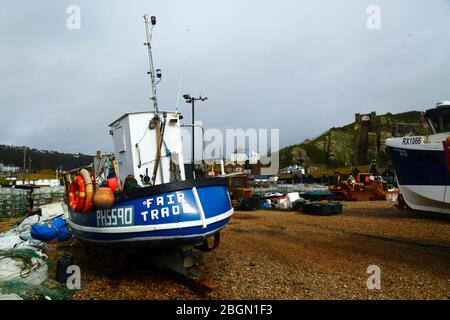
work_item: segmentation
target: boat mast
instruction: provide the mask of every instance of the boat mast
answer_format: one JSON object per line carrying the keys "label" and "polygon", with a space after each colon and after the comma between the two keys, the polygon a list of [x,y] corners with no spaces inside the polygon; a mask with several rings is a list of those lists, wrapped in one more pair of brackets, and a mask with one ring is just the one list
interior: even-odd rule
{"label": "boat mast", "polygon": [[149,18],[147,14],[144,16],[146,32],[146,36],[147,42],[143,45],[146,45],[148,49],[149,70],[148,73],[151,79],[151,92],[152,96],[150,98],[153,102],[153,108],[155,125],[156,135],[156,146],[157,150],[156,155],[153,171],[152,180],[154,186],[156,182],[156,177],[158,166],[161,166],[160,171],[161,183],[164,183],[162,166],[162,162],[160,165],[161,151],[161,138],[159,111],[157,98],[156,87],[156,77],[151,48],[152,50],[151,42],[152,38],[152,34],[153,28],[156,23],[156,17],[152,16],[150,19],[151,24],[151,28],[149,24]]}

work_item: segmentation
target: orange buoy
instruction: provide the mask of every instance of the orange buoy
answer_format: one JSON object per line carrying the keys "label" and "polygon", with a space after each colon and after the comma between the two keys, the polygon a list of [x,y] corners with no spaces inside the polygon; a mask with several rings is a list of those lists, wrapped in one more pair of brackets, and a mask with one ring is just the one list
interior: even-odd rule
{"label": "orange buoy", "polygon": [[71,182],[69,190],[69,200],[71,209],[76,212],[80,212],[83,208],[86,195],[85,190],[85,183],[82,177],[83,176],[77,175],[73,181]]}
{"label": "orange buoy", "polygon": [[118,179],[115,175],[115,177],[109,178],[107,180],[108,185],[110,189],[114,192],[117,190],[118,186]]}
{"label": "orange buoy", "polygon": [[108,187],[101,187],[96,191],[93,202],[95,207],[99,209],[108,209],[112,207],[115,201],[115,197],[113,191]]}

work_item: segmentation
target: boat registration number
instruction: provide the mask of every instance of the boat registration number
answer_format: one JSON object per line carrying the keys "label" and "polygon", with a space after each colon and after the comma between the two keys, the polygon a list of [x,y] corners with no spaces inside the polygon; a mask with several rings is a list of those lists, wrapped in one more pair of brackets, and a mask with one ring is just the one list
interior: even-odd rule
{"label": "boat registration number", "polygon": [[97,227],[114,227],[129,226],[134,224],[134,209],[131,205],[130,207],[120,207],[111,209],[101,210],[97,210],[96,215]]}
{"label": "boat registration number", "polygon": [[402,144],[405,145],[413,145],[422,144],[422,137],[404,137],[402,141]]}

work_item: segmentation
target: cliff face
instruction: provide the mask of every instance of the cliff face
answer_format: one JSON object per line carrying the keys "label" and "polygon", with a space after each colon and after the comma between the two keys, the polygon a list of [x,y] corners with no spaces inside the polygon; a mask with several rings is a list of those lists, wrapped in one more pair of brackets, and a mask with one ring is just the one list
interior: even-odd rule
{"label": "cliff face", "polygon": [[417,126],[421,120],[421,112],[412,111],[407,113],[376,115],[374,112],[366,115],[355,114],[355,122],[342,127],[330,129],[316,138],[311,140],[307,140],[302,143],[287,147],[280,150],[280,165],[283,167],[293,164],[301,165],[312,170],[316,168],[348,167],[354,165],[362,165],[370,163],[372,160],[376,160],[378,165],[385,166],[389,163],[389,158],[386,152],[385,141],[388,137],[410,134],[423,134],[424,130],[423,126]]}

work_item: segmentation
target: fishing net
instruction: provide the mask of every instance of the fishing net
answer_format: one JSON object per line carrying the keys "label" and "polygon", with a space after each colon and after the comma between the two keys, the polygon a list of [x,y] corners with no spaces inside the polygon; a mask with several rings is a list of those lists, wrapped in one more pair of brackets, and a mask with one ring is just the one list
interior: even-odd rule
{"label": "fishing net", "polygon": [[14,249],[6,251],[0,251],[0,300],[2,295],[6,299],[13,299],[16,297],[23,299],[40,300],[44,299],[51,300],[57,300],[68,299],[74,294],[74,290],[69,290],[65,284],[61,284],[54,280],[48,277],[48,269],[54,267],[54,263],[49,259],[43,258],[42,253],[34,251],[33,249]]}
{"label": "fishing net", "polygon": [[2,283],[10,281],[18,281],[33,285],[39,285],[47,279],[48,275],[48,267],[42,256],[31,249],[15,249],[5,252],[0,252],[0,288]]}
{"label": "fishing net", "polygon": [[29,217],[23,221],[17,226],[11,230],[0,235],[0,300],[23,299],[68,299],[76,292],[68,289],[65,284],[61,284],[49,277],[49,269],[55,268],[54,257],[49,259],[50,247],[44,242],[33,239],[23,239],[24,232],[28,232],[32,224],[38,222],[37,217]]}
{"label": "fishing net", "polygon": [[16,295],[21,298],[25,300],[63,300],[70,299],[74,293],[74,291],[69,289],[64,285],[62,285],[54,280],[48,279],[40,285],[32,285],[18,281],[12,281],[6,282],[0,285],[0,294],[7,295]]}

